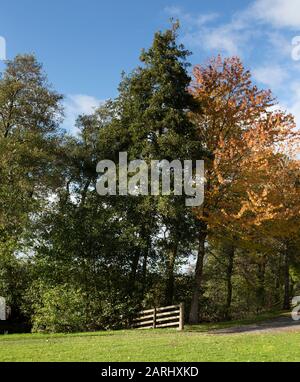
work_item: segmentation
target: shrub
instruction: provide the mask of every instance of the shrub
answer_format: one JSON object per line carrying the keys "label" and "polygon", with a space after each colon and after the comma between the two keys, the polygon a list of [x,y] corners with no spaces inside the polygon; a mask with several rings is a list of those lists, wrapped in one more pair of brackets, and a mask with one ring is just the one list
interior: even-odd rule
{"label": "shrub", "polygon": [[67,285],[59,285],[42,291],[41,296],[41,300],[36,302],[33,307],[32,325],[32,332],[44,332],[48,333],[61,332],[72,332],[83,331],[86,329],[85,302],[84,294],[79,289],[75,289]]}
{"label": "shrub", "polygon": [[87,292],[68,284],[53,286],[46,285],[41,282],[35,282],[27,292],[27,298],[26,307],[24,304],[24,311],[31,316],[32,332],[43,332],[47,333],[62,332],[66,333],[71,332],[90,331],[114,329],[120,329],[129,327],[132,319],[135,315],[136,309],[134,302],[124,296],[120,296],[116,293],[112,302],[105,293],[96,291],[92,292]]}

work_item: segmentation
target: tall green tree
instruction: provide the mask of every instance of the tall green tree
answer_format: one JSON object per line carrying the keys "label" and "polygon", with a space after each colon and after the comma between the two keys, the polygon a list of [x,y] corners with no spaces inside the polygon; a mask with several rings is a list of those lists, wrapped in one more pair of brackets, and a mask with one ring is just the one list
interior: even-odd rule
{"label": "tall green tree", "polygon": [[[188,67],[187,58],[190,53],[182,45],[177,43],[177,37],[178,23],[175,23],[170,30],[156,33],[151,48],[143,51],[140,58],[143,65],[139,67],[130,75],[125,77],[120,87],[120,94],[117,100],[119,107],[119,113],[117,121],[115,122],[118,133],[119,150],[127,151],[129,160],[142,159],[147,161],[167,159],[168,160],[201,159],[202,151],[201,143],[196,138],[196,132],[194,124],[190,120],[188,114],[194,107],[195,103],[188,89],[191,79],[188,74]],[[151,228],[150,221],[154,226],[159,221],[160,226],[166,231],[164,249],[166,288],[165,303],[169,304],[173,302],[174,272],[177,255],[186,238],[185,234],[193,223],[193,219],[188,210],[184,207],[184,198],[176,196],[171,192],[170,196],[164,198],[158,197],[151,197],[141,198],[140,211],[145,205],[145,199],[151,200],[152,209],[144,217],[148,221],[149,231],[143,233],[150,247],[155,228]],[[143,259],[147,259],[146,253]]]}
{"label": "tall green tree", "polygon": [[[62,110],[60,103],[62,97],[51,88],[41,66],[32,55],[19,55],[13,61],[8,61],[0,83],[0,202],[0,261],[2,268],[2,288],[13,306],[16,302],[9,299],[13,294],[14,283],[23,283],[14,277],[21,272],[14,272],[11,265],[19,262],[14,258],[16,249],[21,250],[22,240],[33,218],[43,205],[45,199],[56,186],[58,181],[55,168],[57,161],[56,148],[60,139],[59,124]],[[7,295],[9,289],[12,295]],[[5,287],[10,284],[10,288]]]}

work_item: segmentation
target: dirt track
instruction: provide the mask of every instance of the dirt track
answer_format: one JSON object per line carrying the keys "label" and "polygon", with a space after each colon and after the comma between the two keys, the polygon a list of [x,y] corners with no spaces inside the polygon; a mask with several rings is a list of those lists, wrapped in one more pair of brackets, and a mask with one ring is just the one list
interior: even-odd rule
{"label": "dirt track", "polygon": [[215,334],[231,334],[252,333],[256,333],[263,332],[261,333],[271,332],[294,331],[300,331],[300,321],[295,321],[290,317],[281,317],[272,319],[262,322],[254,324],[248,325],[239,326],[227,328],[214,330],[208,333]]}

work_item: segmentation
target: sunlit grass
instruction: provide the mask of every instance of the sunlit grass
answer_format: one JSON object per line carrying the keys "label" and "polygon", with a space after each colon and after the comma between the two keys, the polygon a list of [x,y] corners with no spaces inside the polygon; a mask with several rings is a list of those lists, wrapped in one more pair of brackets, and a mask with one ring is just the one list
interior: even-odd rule
{"label": "sunlit grass", "polygon": [[113,331],[91,333],[43,335],[39,334],[7,335],[0,337],[0,361],[92,361],[96,362],[107,361],[151,361],[155,362],[162,361],[300,361],[300,332],[248,333],[230,335],[226,334],[212,334],[206,330],[228,327],[236,324],[249,323],[244,321],[240,321],[231,324],[227,323],[212,325],[201,325],[193,327],[188,327],[183,333],[173,329],[165,330],[141,330]]}

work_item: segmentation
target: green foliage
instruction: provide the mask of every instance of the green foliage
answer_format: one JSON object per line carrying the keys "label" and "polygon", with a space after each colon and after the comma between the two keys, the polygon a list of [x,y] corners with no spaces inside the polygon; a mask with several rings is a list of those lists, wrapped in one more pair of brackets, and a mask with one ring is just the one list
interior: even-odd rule
{"label": "green foliage", "polygon": [[30,314],[32,318],[32,332],[51,333],[90,331],[109,329],[117,329],[129,327],[132,318],[136,312],[133,301],[127,299],[119,300],[116,294],[113,301],[108,301],[104,293],[87,293],[81,289],[71,285],[65,284],[54,286],[48,286],[42,283],[34,283],[28,291],[23,309],[30,309]]}
{"label": "green foliage", "polygon": [[29,281],[30,271],[26,258],[22,252],[28,248],[27,239],[32,240],[32,223],[44,206],[44,199],[51,193],[58,183],[57,171],[55,163],[57,157],[56,146],[60,139],[58,125],[60,121],[61,109],[60,102],[61,96],[52,90],[48,83],[41,66],[32,55],[19,55],[13,60],[8,62],[0,82],[0,180],[0,271],[1,275],[0,294],[4,294],[13,310],[13,318],[19,318],[24,291]]}
{"label": "green foliage", "polygon": [[32,322],[33,326],[32,328],[33,332],[43,332],[47,333],[64,332],[76,332],[85,330],[85,312],[84,305],[85,307],[84,297],[79,289],[77,290],[66,285],[62,285],[41,291],[40,295],[40,299],[33,304],[33,317]]}
{"label": "green foliage", "polygon": [[[210,164],[215,156],[206,150],[222,135],[222,113],[217,111],[218,103],[223,106],[227,117],[229,83],[212,79],[211,97],[206,94],[206,110],[191,94],[188,58],[190,53],[177,42],[178,25],[174,24],[170,30],[156,33],[149,49],[142,52],[139,67],[122,78],[117,98],[104,103],[91,115],[81,115],[75,123],[79,133],[76,137],[61,133],[59,126],[62,114],[61,97],[49,85],[41,66],[32,55],[18,56],[8,63],[0,85],[0,295],[4,295],[13,309],[14,319],[30,320],[34,331],[52,333],[119,329],[129,327],[137,309],[185,302],[187,318],[191,304],[201,308],[195,311],[195,320],[215,321],[245,317],[278,307],[284,296],[284,289],[291,297],[299,287],[299,228],[297,215],[293,220],[293,237],[279,239],[283,226],[286,233],[290,232],[285,220],[275,220],[247,230],[240,224],[219,222],[219,226],[208,227],[206,211],[195,211],[185,206],[184,197],[168,196],[98,196],[95,189],[98,177],[96,166],[101,159],[118,160],[119,152],[127,151],[129,160],[142,159],[149,163],[152,159],[209,159]],[[221,205],[231,211],[237,210],[236,195],[245,193],[245,184],[230,192],[223,201],[223,191],[229,189],[236,169],[226,155],[222,164],[231,171],[218,190],[214,192],[212,209],[217,217],[221,216]],[[245,120],[250,129],[261,110],[260,105],[254,114],[247,101],[256,103],[248,89],[250,74],[239,64],[244,83],[236,76],[237,93],[246,95],[247,102],[231,103],[233,108],[245,107],[249,115]],[[200,286],[195,281],[194,257],[203,252],[203,269],[197,273]],[[243,132],[241,121],[234,120],[238,131]],[[221,87],[222,92],[215,97],[215,86]],[[225,151],[227,142],[224,134],[222,144]],[[209,134],[209,120],[213,127],[213,133]],[[278,236],[271,235],[275,226]],[[198,117],[192,119],[192,111]],[[298,178],[294,172],[292,180]]]}

